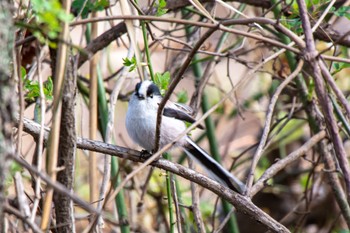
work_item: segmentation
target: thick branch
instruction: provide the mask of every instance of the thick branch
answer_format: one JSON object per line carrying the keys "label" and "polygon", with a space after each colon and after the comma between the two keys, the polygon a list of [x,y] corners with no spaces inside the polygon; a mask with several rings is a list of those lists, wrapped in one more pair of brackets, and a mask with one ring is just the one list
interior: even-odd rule
{"label": "thick branch", "polygon": [[80,67],[85,62],[93,55],[99,51],[106,47],[112,42],[117,39],[121,36],[126,33],[126,27],[124,22],[122,22],[113,27],[102,34],[92,41],[84,48],[84,52],[80,52],[79,56],[78,67]]}
{"label": "thick branch", "polygon": [[[75,115],[75,106],[76,80],[76,75],[73,74],[73,65],[70,61],[68,64],[62,96],[62,111],[61,126],[59,146],[58,162],[57,166],[65,168],[57,173],[57,181],[63,184],[68,190],[73,191],[75,161],[76,148]],[[57,229],[61,232],[75,232],[73,203],[69,197],[63,194],[54,192],[54,197],[56,216]]]}
{"label": "thick branch", "polygon": [[[289,230],[265,213],[251,202],[248,198],[238,194],[214,181],[203,175],[181,165],[173,163],[167,160],[161,159],[150,164],[156,167],[166,170],[183,177],[188,180],[192,181],[210,190],[222,198],[226,199],[230,203],[235,206],[237,210],[245,214],[264,225],[273,232],[289,232]],[[140,154],[140,152],[134,150],[100,142],[81,138],[77,138],[77,147],[81,149],[90,150],[119,157],[128,159],[137,162],[143,162],[145,161]],[[32,135],[32,136],[37,137],[40,131],[40,125],[25,118],[24,123],[24,130]],[[45,133],[45,139],[47,139],[48,131],[46,128]]]}

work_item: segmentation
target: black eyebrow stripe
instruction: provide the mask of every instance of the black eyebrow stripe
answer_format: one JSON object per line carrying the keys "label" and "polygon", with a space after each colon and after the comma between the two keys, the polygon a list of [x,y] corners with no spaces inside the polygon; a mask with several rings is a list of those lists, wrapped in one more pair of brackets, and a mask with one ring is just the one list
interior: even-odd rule
{"label": "black eyebrow stripe", "polygon": [[160,92],[159,88],[154,84],[152,82],[152,84],[148,86],[146,94],[147,94],[148,97],[150,94],[158,95],[161,95]]}
{"label": "black eyebrow stripe", "polygon": [[141,86],[141,82],[140,82],[136,84],[135,89],[135,93],[137,93],[138,95],[139,91],[139,90]]}

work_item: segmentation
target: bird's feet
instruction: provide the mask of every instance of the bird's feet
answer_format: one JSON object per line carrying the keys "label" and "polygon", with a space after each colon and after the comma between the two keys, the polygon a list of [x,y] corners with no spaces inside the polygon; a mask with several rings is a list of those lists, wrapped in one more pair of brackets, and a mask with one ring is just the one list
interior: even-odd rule
{"label": "bird's feet", "polygon": [[[140,154],[141,159],[146,160],[150,158],[154,153],[155,152],[150,152],[146,150],[142,150]],[[157,158],[152,161],[158,161],[160,157],[157,157]]]}
{"label": "bird's feet", "polygon": [[151,153],[146,150],[142,150],[140,154],[140,158],[144,160],[150,159],[149,158],[153,155]]}

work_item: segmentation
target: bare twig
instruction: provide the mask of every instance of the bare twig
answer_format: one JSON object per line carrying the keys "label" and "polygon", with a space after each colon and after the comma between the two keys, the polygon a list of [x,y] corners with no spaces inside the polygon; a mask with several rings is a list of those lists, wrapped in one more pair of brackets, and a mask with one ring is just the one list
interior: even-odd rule
{"label": "bare twig", "polygon": [[[224,31],[251,38],[273,45],[283,49],[278,53],[280,54],[287,50],[300,54],[299,50],[292,47],[296,41],[299,46],[303,43],[296,35],[277,22],[266,18],[256,17],[255,18],[230,20],[222,22],[225,26],[223,25],[219,28]],[[124,23],[119,23],[98,37],[84,48],[84,53],[80,53],[80,57],[78,67],[80,67],[91,55],[104,48],[125,33],[126,33],[126,28]],[[215,28],[217,25],[210,23],[198,22],[191,20],[187,20],[150,16],[123,15],[125,16],[117,16],[101,17],[94,19],[88,19],[75,22],[70,25],[73,26],[99,21],[120,20],[147,20],[182,24],[196,26],[206,28]],[[254,23],[265,24],[269,24],[273,26],[278,30],[280,30],[295,41],[293,44],[286,45],[275,40],[265,37],[239,30],[225,27],[229,25],[235,25],[239,24],[248,25]],[[339,58],[332,56],[322,55],[323,59],[350,63],[350,60],[345,58]]]}
{"label": "bare twig", "polygon": [[[329,181],[329,183],[333,191],[336,200],[344,218],[349,228],[350,228],[350,209],[349,204],[347,200],[347,198],[343,190],[343,188],[339,180],[338,174],[333,171],[336,171],[336,166],[332,155],[330,151],[329,150],[324,153],[323,152],[324,157],[325,169],[326,167],[327,171],[325,171]],[[324,142],[323,140],[322,144],[326,144],[325,140]],[[327,148],[327,145],[324,145],[324,148]]]}
{"label": "bare twig", "polygon": [[[19,209],[24,218],[28,218],[29,220],[30,215],[30,211],[29,206],[26,200],[26,196],[25,196],[22,178],[19,172],[16,172],[14,178],[14,180],[16,188],[16,192],[18,203]],[[27,230],[27,226],[28,225],[24,224],[24,229]]]}
{"label": "bare twig", "polygon": [[250,189],[252,186],[254,178],[255,169],[262,154],[270,131],[270,128],[274,111],[274,108],[280,94],[285,87],[298,75],[302,68],[304,63],[302,60],[300,60],[295,70],[281,83],[272,97],[269,104],[266,117],[265,124],[261,139],[258,147],[253,157],[247,180],[247,195],[250,196]]}
{"label": "bare twig", "polygon": [[340,102],[345,110],[347,115],[348,119],[350,119],[350,106],[347,99],[346,98],[343,93],[339,88],[335,82],[334,78],[332,77],[327,68],[325,63],[321,60],[320,59],[318,63],[319,63],[322,74],[325,79],[334,92]]}
{"label": "bare twig", "polygon": [[218,233],[222,232],[222,231],[226,224],[229,220],[232,214],[234,213],[235,209],[236,208],[231,208],[231,209],[224,219],[220,224],[217,229],[214,229],[216,230],[212,232],[214,233]]}
{"label": "bare twig", "polygon": [[[90,139],[94,140],[97,138],[98,124],[98,84],[97,67],[99,63],[98,60],[99,60],[98,55],[100,54],[95,54],[93,58],[90,61],[89,71],[90,75],[89,90],[89,135]],[[91,203],[95,203],[98,199],[98,189],[97,156],[95,152],[89,150],[89,197]],[[94,22],[91,26],[91,37],[94,38],[97,36],[98,24]],[[97,12],[93,12],[91,15],[92,19],[97,17]]]}
{"label": "bare twig", "polygon": [[10,204],[5,203],[4,206],[4,211],[10,214],[12,214],[19,218],[25,223],[29,226],[34,233],[42,233],[41,229],[34,223],[30,221],[29,220],[29,219],[16,209],[9,205]]}
{"label": "bare twig", "polygon": [[257,193],[262,189],[263,189],[266,184],[267,181],[273,177],[280,171],[285,168],[290,164],[298,159],[323,139],[327,136],[325,131],[321,131],[308,140],[308,141],[296,150],[291,153],[283,159],[280,160],[268,168],[263,174],[252,188],[251,191],[251,196],[253,196]]}
{"label": "bare twig", "polygon": [[159,140],[161,128],[161,125],[163,110],[168,100],[178,84],[182,78],[183,75],[187,69],[194,56],[196,52],[208,37],[218,29],[219,25],[218,25],[214,28],[212,28],[207,31],[199,40],[194,46],[190,53],[188,55],[185,61],[182,65],[175,78],[174,78],[169,86],[167,91],[160,104],[159,105],[157,116],[156,133],[155,142],[155,146],[154,150],[158,152],[159,146]]}
{"label": "bare twig", "polygon": [[178,200],[176,187],[175,182],[173,175],[174,174],[170,174],[171,190],[173,196],[172,197],[174,202],[176,217],[176,223],[178,231],[178,233],[182,233],[181,213],[179,206],[179,202]]}
{"label": "bare twig", "polygon": [[333,108],[331,102],[328,97],[322,76],[319,62],[318,53],[316,49],[310,23],[308,16],[305,2],[301,0],[297,0],[299,7],[300,16],[305,36],[306,46],[305,56],[304,57],[306,61],[308,61],[311,66],[312,74],[315,84],[316,93],[318,98],[324,115],[327,128],[330,134],[333,145],[341,168],[343,173],[347,191],[347,196],[349,200],[350,197],[350,169],[349,164],[344,146],[341,138],[339,134],[339,129],[335,117],[333,113]]}
{"label": "bare twig", "polygon": [[[199,196],[199,194],[197,186],[195,183],[191,182],[191,186],[192,202],[192,208],[191,208],[193,213],[195,222],[199,233],[203,233],[206,232],[205,229],[204,224],[199,207],[200,207]],[[195,170],[193,161],[189,156],[188,159],[189,168]]]}
{"label": "bare twig", "polygon": [[[55,191],[60,193],[70,198],[77,204],[82,208],[89,212],[90,213],[98,215],[101,213],[98,211],[89,204],[82,199],[77,196],[61,184],[53,180],[47,175],[29,164],[24,160],[21,158],[14,155],[12,155],[11,158],[13,160],[29,171],[35,175],[39,176],[47,185],[55,190]],[[47,138],[44,139],[47,141]]]}
{"label": "bare twig", "polygon": [[[114,87],[112,93],[110,97],[110,103],[108,115],[108,121],[106,129],[105,138],[105,142],[109,144],[112,140],[112,134],[114,127],[114,118],[115,108],[118,98],[120,91],[125,80],[125,74],[126,70],[124,66],[121,74]],[[101,200],[106,197],[105,196],[107,190],[107,186],[110,180],[111,172],[111,158],[106,153],[104,156],[104,162],[103,175],[102,182],[100,187],[99,200]],[[101,217],[98,221],[99,228],[103,228],[104,227],[103,220]],[[103,202],[98,202],[98,209],[101,209],[102,207]],[[129,48],[128,52],[128,56],[126,57],[130,58],[131,56],[131,51]]]}
{"label": "bare twig", "polygon": [[[40,125],[41,127],[38,140],[36,145],[37,147],[37,154],[35,155],[37,159],[36,163],[38,171],[39,170],[41,170],[42,166],[42,159],[44,135],[45,114],[46,110],[45,96],[43,88],[43,81],[41,73],[41,60],[45,52],[44,48],[43,51],[42,49],[39,55],[37,50],[37,71],[39,87],[39,91],[40,95],[39,94],[40,108]],[[39,176],[36,180],[35,187],[35,197],[32,210],[31,221],[34,222],[37,211],[37,210],[41,196],[40,197],[41,180]]]}

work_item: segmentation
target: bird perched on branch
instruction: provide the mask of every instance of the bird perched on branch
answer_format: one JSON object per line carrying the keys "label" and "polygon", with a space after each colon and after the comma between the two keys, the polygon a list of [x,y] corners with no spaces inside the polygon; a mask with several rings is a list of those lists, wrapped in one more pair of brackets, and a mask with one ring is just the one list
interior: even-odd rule
{"label": "bird perched on branch", "polygon": [[[155,143],[157,119],[157,114],[160,102],[162,101],[162,97],[159,88],[151,81],[146,80],[137,84],[129,102],[126,118],[126,125],[127,131],[132,140],[150,153],[155,149]],[[224,168],[201,148],[188,136],[185,135],[175,142],[174,146],[182,148],[186,153],[190,157],[207,171],[211,177],[220,183],[241,194],[245,191],[245,185],[239,179],[234,176]],[[159,149],[175,140],[179,135],[183,134],[186,129],[184,121],[192,123],[196,120],[189,114],[190,107],[178,104],[168,101],[165,106],[163,113],[160,130]]]}

